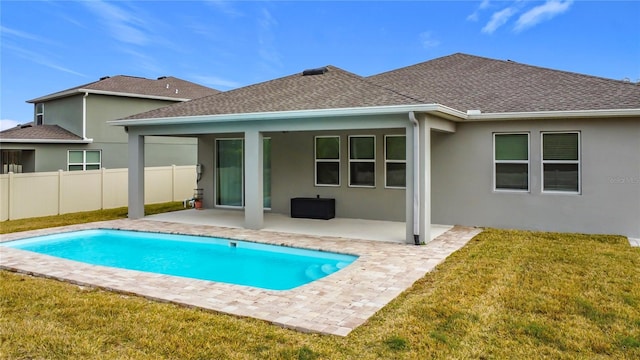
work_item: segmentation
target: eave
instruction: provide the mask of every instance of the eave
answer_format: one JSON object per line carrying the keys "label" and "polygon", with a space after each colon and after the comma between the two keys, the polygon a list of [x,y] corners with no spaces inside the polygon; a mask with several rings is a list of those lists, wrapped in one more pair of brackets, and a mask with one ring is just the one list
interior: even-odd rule
{"label": "eave", "polygon": [[208,115],[156,118],[128,119],[107,121],[110,125],[123,126],[171,125],[187,124],[232,122],[251,121],[260,121],[280,119],[310,119],[328,117],[377,115],[402,114],[410,112],[426,113],[430,113],[449,120],[459,121],[465,119],[467,115],[463,112],[438,104],[421,104],[419,105],[403,105],[326,109],[297,110],[287,111],[243,113]]}
{"label": "eave", "polygon": [[28,103],[38,103],[81,94],[95,94],[111,96],[115,96],[147,99],[171,101],[178,102],[182,102],[192,100],[188,98],[180,98],[164,96],[150,95],[122,92],[90,89],[80,88],[52,94],[29,100],[25,101]]}
{"label": "eave", "polygon": [[8,138],[6,139],[0,139],[0,143],[10,143],[33,144],[88,144],[93,143],[93,139],[76,140],[54,139],[16,139]]}

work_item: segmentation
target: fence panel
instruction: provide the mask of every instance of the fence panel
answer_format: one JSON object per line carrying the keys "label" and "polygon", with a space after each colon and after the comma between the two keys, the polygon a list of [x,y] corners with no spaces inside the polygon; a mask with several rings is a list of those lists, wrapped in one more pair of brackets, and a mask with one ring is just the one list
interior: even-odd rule
{"label": "fence panel", "polygon": [[124,168],[120,169],[103,169],[103,209],[109,209],[113,208],[124,207],[128,205],[128,169]]}
{"label": "fence panel", "polygon": [[9,185],[10,181],[9,176],[13,176],[13,174],[9,175],[10,174],[2,174],[0,177],[0,221],[4,221],[9,219],[9,196],[10,194],[9,189]]}
{"label": "fence panel", "polygon": [[59,214],[59,194],[60,190],[59,183],[60,172],[47,172],[45,173],[31,173],[13,174],[13,182],[10,186],[10,194],[8,198],[11,200],[9,204],[9,215],[10,219],[18,219],[22,218],[46,216]]}
{"label": "fence panel", "polygon": [[[0,175],[0,221],[112,208],[127,206],[128,192],[128,169],[103,169],[78,172],[66,172],[62,171],[41,173],[4,174]],[[195,166],[171,166],[145,168],[145,203],[149,204],[173,201],[180,201],[192,197],[196,181]]]}
{"label": "fence panel", "polygon": [[81,171],[60,172],[60,214],[62,214],[100,209],[102,206],[102,170],[91,170],[80,172]]}

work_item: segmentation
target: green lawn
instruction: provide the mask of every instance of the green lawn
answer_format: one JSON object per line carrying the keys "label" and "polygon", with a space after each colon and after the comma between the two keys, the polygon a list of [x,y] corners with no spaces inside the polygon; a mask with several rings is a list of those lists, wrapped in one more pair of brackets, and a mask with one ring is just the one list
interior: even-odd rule
{"label": "green lawn", "polygon": [[346,337],[306,334],[281,328],[259,320],[231,316],[92,289],[84,288],[56,281],[0,271],[0,358],[21,359],[117,358],[138,359],[160,358],[187,359],[330,359],[520,358],[591,358],[640,359],[640,248],[631,248],[624,237],[546,233],[487,229],[380,311],[365,324]]}

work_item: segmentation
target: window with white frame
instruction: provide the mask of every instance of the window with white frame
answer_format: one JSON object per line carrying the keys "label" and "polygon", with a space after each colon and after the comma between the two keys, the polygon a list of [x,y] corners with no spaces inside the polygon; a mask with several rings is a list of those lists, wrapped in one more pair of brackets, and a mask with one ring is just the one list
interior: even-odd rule
{"label": "window with white frame", "polygon": [[41,125],[43,124],[44,116],[44,103],[37,103],[35,106],[35,124],[37,125]]}
{"label": "window with white frame", "polygon": [[509,191],[529,191],[529,133],[494,133],[494,190],[500,191],[504,190]]}
{"label": "window with white frame", "polygon": [[349,185],[353,187],[375,187],[375,136],[370,136],[349,136]]}
{"label": "window with white frame", "polygon": [[385,135],[385,187],[390,188],[406,188],[406,135]]}
{"label": "window with white frame", "polygon": [[542,162],[543,192],[557,192],[580,193],[580,132],[544,132],[542,135]]}
{"label": "window with white frame", "polygon": [[340,186],[340,136],[316,136],[315,139],[314,149],[315,157],[315,186]]}
{"label": "window with white frame", "polygon": [[97,170],[101,168],[101,150],[68,150],[68,171]]}

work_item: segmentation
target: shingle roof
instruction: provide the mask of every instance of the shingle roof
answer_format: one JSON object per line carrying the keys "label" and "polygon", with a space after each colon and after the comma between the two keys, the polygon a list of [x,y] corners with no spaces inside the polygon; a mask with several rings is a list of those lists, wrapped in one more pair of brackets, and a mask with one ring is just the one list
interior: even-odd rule
{"label": "shingle roof", "polygon": [[4,140],[9,139],[32,140],[70,140],[74,141],[83,140],[82,138],[56,125],[43,125],[33,126],[30,124],[24,124],[0,132],[0,139]]}
{"label": "shingle roof", "polygon": [[85,90],[103,91],[112,93],[133,94],[145,96],[175,98],[177,100],[190,99],[194,99],[219,93],[220,91],[174,77],[161,77],[155,80],[138,77],[120,75],[110,77],[105,77],[97,81],[57,92],[27,101],[33,103],[44,101],[50,99],[72,95]]}
{"label": "shingle roof", "polygon": [[484,112],[516,112],[615,109],[640,109],[640,85],[627,82],[532,66],[509,61],[496,60],[458,53],[376,75],[367,78],[382,86],[388,87],[421,100],[425,103],[438,103],[461,111],[472,110],[480,110]]}
{"label": "shingle roof", "polygon": [[126,119],[137,119],[244,113],[399,105],[428,104],[441,104],[460,111],[480,110],[484,113],[617,109],[640,109],[640,85],[626,82],[521,64],[510,61],[497,60],[458,53],[369,77],[362,77],[333,66],[327,66],[328,71],[319,75],[304,76],[300,73],[131,116]]}
{"label": "shingle roof", "polygon": [[362,77],[333,66],[326,66],[326,72],[315,75],[305,75],[298,73],[273,80],[224,92],[211,96],[173,105],[128,117],[127,119],[159,118],[187,116],[286,111],[394,105],[420,104],[421,102],[408,96],[400,94],[393,90],[379,86]]}

